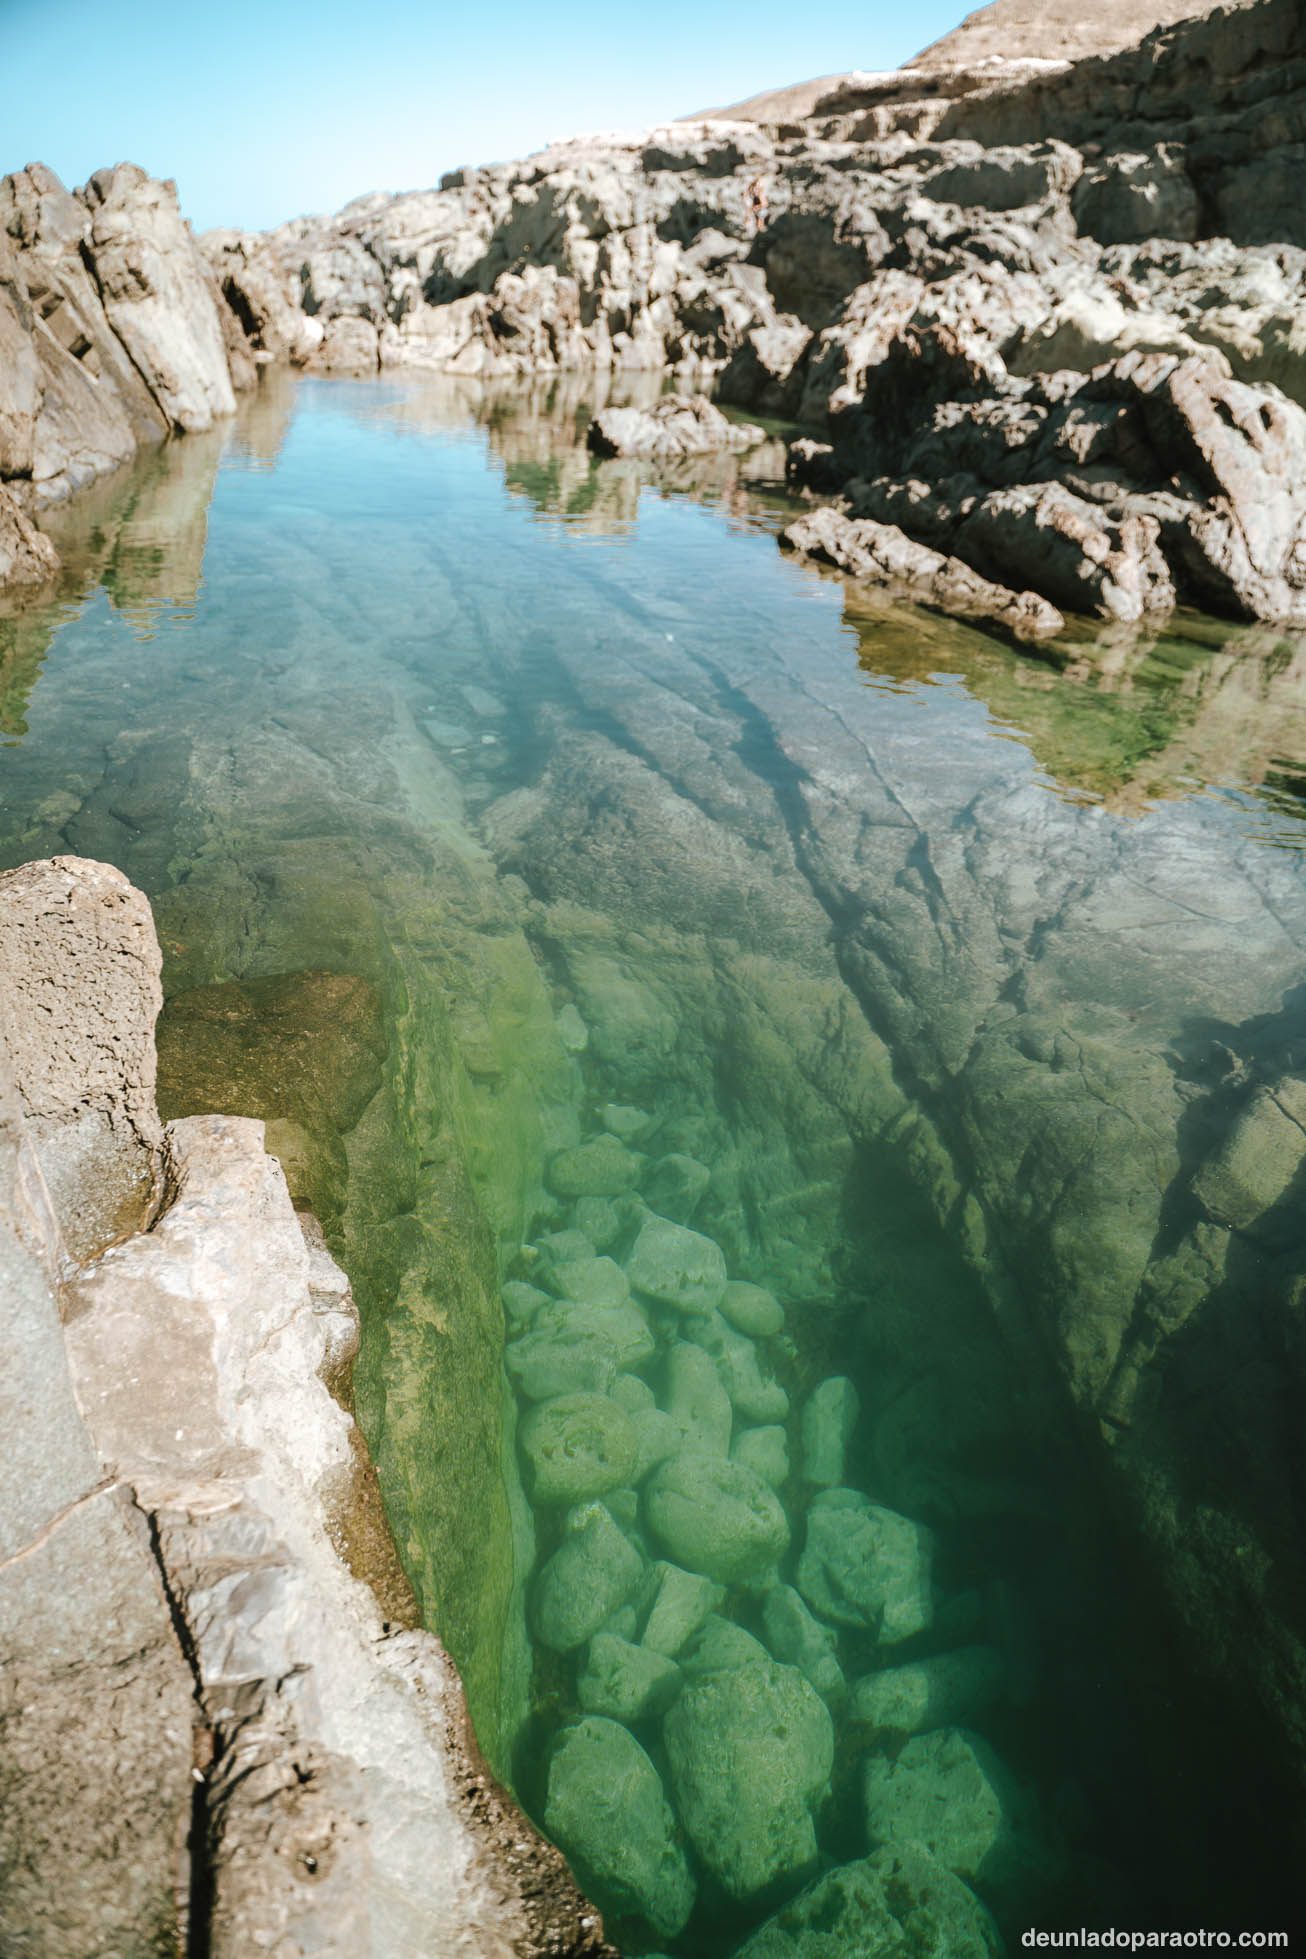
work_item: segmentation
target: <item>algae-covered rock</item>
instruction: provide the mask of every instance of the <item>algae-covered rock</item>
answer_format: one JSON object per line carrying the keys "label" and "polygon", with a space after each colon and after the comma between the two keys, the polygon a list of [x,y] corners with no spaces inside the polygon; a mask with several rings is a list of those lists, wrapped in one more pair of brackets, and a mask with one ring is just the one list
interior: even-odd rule
{"label": "algae-covered rock", "polygon": [[632,1289],[689,1314],[710,1312],[722,1297],[727,1281],[725,1258],[716,1242],[668,1219],[654,1216],[648,1218],[640,1231],[625,1268]]}
{"label": "algae-covered rock", "polygon": [[826,1702],[832,1705],[842,1700],[846,1691],[846,1683],[837,1655],[836,1636],[816,1620],[794,1587],[781,1584],[769,1591],[763,1602],[763,1621],[767,1642],[774,1657],[779,1661],[797,1666]]}
{"label": "algae-covered rock", "polygon": [[596,1633],[590,1644],[586,1664],[578,1679],[577,1690],[581,1706],[589,1713],[604,1715],[626,1723],[661,1715],[672,1702],[680,1686],[680,1672],[673,1660],[646,1645],[637,1645],[606,1630]]}
{"label": "algae-covered rock", "polygon": [[655,1535],[681,1565],[726,1584],[758,1576],[776,1562],[789,1544],[789,1526],[783,1509],[768,1483],[744,1465],[710,1455],[685,1454],[659,1467],[646,1488],[646,1516]]}
{"label": "algae-covered rock", "polygon": [[605,1252],[619,1237],[623,1228],[622,1216],[616,1205],[607,1197],[585,1196],[577,1200],[570,1214],[570,1225],[581,1232],[592,1244],[596,1252]]}
{"label": "algae-covered rock", "polygon": [[677,1811],[701,1858],[732,1898],[751,1898],[811,1870],[818,1856],[812,1812],[827,1788],[833,1760],[833,1727],[825,1704],[798,1671],[761,1658],[712,1670],[689,1680],[664,1721],[664,1735]]}
{"label": "algae-covered rock", "polygon": [[522,1325],[531,1320],[541,1307],[549,1303],[550,1295],[539,1288],[523,1281],[509,1281],[501,1289],[502,1304],[509,1321]]}
{"label": "algae-covered rock", "polygon": [[638,1591],[645,1569],[643,1560],[604,1508],[596,1504],[582,1525],[567,1536],[540,1573],[534,1589],[534,1619],[537,1635],[544,1645],[556,1652],[570,1651],[592,1637]]}
{"label": "algae-covered rock", "polygon": [[660,1159],[646,1176],[641,1192],[650,1209],[660,1216],[683,1225],[688,1225],[709,1185],[711,1174],[707,1166],[689,1155],[673,1153]]}
{"label": "algae-covered rock", "polygon": [[519,1428],[519,1442],[528,1465],[528,1483],[535,1502],[570,1504],[615,1490],[628,1479],[635,1462],[637,1443],[629,1418],[615,1401],[596,1393],[577,1393],[545,1402],[528,1411]]}
{"label": "algae-covered rock", "polygon": [[770,1292],[761,1287],[743,1281],[729,1281],[720,1299],[719,1311],[739,1331],[753,1338],[771,1337],[783,1330],[785,1322],[783,1309]]}
{"label": "algae-covered rock", "polygon": [[912,1738],[895,1756],[872,1756],[865,1765],[864,1792],[868,1839],[873,1846],[918,1842],[951,1871],[990,1894],[1015,1898],[1041,1888],[1055,1870],[1056,1854],[1038,1833],[1033,1802],[988,1742],[963,1728],[950,1728]]}
{"label": "algae-covered rock", "polygon": [[657,1771],[632,1734],[613,1721],[592,1715],[560,1733],[550,1762],[544,1828],[565,1852],[588,1889],[604,1907],[642,1914],[660,1936],[673,1937],[683,1929],[694,1904],[695,1887]]}
{"label": "algae-covered rock", "polygon": [[852,1381],[844,1377],[832,1377],[822,1382],[812,1393],[803,1410],[801,1429],[803,1475],[806,1482],[825,1488],[840,1486],[844,1483],[846,1450],[857,1423],[860,1406],[856,1389]]}
{"label": "algae-covered rock", "polygon": [[642,1643],[653,1651],[669,1657],[675,1656],[724,1601],[724,1589],[706,1578],[666,1562],[656,1567],[659,1577],[658,1586],[645,1628]]}
{"label": "algae-covered rock", "polygon": [[681,1667],[686,1677],[693,1678],[716,1673],[733,1671],[750,1665],[767,1664],[772,1657],[762,1643],[744,1628],[714,1611],[680,1654]]}
{"label": "algae-covered rock", "polygon": [[612,1397],[629,1416],[651,1409],[655,1406],[655,1397],[651,1388],[639,1375],[623,1372],[614,1379],[611,1390]]}
{"label": "algae-covered rock", "polygon": [[993,1646],[973,1645],[868,1675],[854,1683],[849,1711],[856,1720],[909,1735],[956,1724],[1003,1694],[1007,1670],[1002,1654]]}
{"label": "algae-covered rock", "polygon": [[634,1484],[640,1485],[655,1468],[680,1452],[684,1443],[682,1430],[670,1414],[654,1406],[634,1411],[630,1419],[636,1437],[637,1453],[631,1479]]}
{"label": "algae-covered rock", "polygon": [[919,1845],[905,1845],[832,1869],[790,1901],[738,1949],[734,1959],[997,1959],[1002,1950],[1001,1938],[987,1910],[963,1882]]}
{"label": "algae-covered rock", "polygon": [[758,1474],[774,1489],[779,1489],[788,1479],[790,1468],[786,1431],[781,1426],[768,1425],[743,1431],[731,1443],[730,1458]]}
{"label": "algae-covered rock", "polygon": [[925,1527],[877,1505],[860,1492],[838,1488],[818,1494],[809,1509],[806,1540],[797,1569],[797,1586],[815,1613],[838,1624],[871,1628],[881,1644],[892,1644],[926,1629],[932,1621],[932,1533]]}
{"label": "algae-covered rock", "polygon": [[547,1175],[549,1186],[559,1197],[580,1197],[590,1196],[611,1197],[621,1195],[633,1187],[639,1175],[641,1159],[626,1149],[616,1137],[606,1134],[557,1154],[549,1165]]}
{"label": "algae-covered rock", "polygon": [[679,1340],[671,1346],[666,1362],[666,1411],[679,1432],[683,1450],[720,1456],[728,1454],[733,1420],[731,1405],[711,1356],[696,1345]]}
{"label": "algae-covered rock", "polygon": [[529,1331],[508,1346],[504,1358],[511,1379],[525,1398],[538,1401],[582,1391],[604,1392],[617,1373],[646,1361],[654,1350],[654,1342],[643,1315],[633,1306],[602,1308],[569,1301],[556,1301],[538,1311]]}

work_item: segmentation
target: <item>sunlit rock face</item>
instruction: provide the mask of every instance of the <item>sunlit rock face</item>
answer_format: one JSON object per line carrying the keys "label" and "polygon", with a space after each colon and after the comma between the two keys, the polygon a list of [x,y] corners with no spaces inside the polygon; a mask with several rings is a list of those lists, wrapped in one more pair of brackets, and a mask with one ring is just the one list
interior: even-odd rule
{"label": "sunlit rock face", "polygon": [[[1294,1528],[1283,1435],[1265,1407],[1296,1407],[1298,1005],[1305,910],[1297,865],[1300,648],[1287,636],[1185,619],[1185,633],[1075,630],[1057,666],[780,558],[770,534],[793,506],[743,485],[729,457],[670,467],[587,457],[582,432],[604,401],[437,383],[304,381],[294,404],[264,395],[212,479],[132,473],[104,503],[68,608],[32,613],[12,670],[28,733],[4,755],[8,857],[98,847],[148,883],[164,949],[164,1113],[258,1101],[298,1196],[317,1194],[365,1317],[356,1402],[421,1607],[458,1659],[485,1745],[574,1859],[627,1951],[786,1952],[856,1912],[929,1911],[960,1940],[1078,1910],[1087,1886],[1130,1904],[1283,1883],[1298,1716],[1288,1663],[1301,1627],[1271,1576]],[[202,583],[166,599],[132,537],[200,539],[212,484]],[[956,1786],[958,1826],[922,1850],[913,1819]],[[1200,1851],[1217,1817],[1239,1843],[1236,1881]],[[631,1829],[593,1811],[593,1788],[629,1791]],[[1251,1821],[1228,1820],[1219,1793],[1236,1782]]]}

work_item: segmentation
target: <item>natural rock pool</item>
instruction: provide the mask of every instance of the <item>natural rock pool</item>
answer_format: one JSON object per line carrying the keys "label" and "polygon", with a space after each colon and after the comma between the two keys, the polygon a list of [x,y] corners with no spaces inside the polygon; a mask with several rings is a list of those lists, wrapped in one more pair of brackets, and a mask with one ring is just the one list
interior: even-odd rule
{"label": "natural rock pool", "polygon": [[253,1113],[353,1279],[366,1324],[355,1389],[400,1549],[431,1623],[456,1655],[488,1756],[572,1859],[624,1951],[766,1958],[888,1951],[913,1911],[968,1955],[1034,1925],[1290,1925],[1303,1741],[1301,1160],[1306,1144],[1305,640],[1186,618],[1161,637],[1083,633],[1057,670],[927,614],[851,594],[782,558],[770,452],[663,471],[588,458],[581,385],[485,396],[451,382],[267,382],[235,424],[146,457],[62,514],[58,603],[0,618],[0,865],[65,851],[112,861],[150,895],[165,953],[162,1113]]}

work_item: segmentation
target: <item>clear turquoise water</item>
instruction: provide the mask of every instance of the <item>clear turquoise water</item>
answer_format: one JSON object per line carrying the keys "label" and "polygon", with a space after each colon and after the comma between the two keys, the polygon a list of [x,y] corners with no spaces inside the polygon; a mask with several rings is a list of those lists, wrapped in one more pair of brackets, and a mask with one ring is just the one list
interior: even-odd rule
{"label": "clear turquoise water", "polygon": [[[788,1655],[768,1618],[767,1585],[801,1580],[850,1688],[890,1667],[983,1647],[993,1687],[949,1717],[996,1752],[1009,1836],[974,1880],[1013,1942],[1027,1923],[1245,1924],[1287,1909],[1285,1772],[1255,1687],[1269,1665],[1255,1629],[1294,1615],[1295,1502],[1283,1476],[1293,1418],[1276,1325],[1303,1264],[1288,1172],[1266,1171],[1271,1224],[1222,1238],[1217,1272],[1203,1174],[1255,1084],[1301,1075],[1306,642],[1189,619],[1147,645],[1086,634],[1055,669],[925,614],[850,595],[781,556],[774,455],[665,474],[587,460],[582,392],[481,397],[451,385],[308,383],[270,387],[235,426],[152,457],[60,518],[68,575],[56,604],[0,621],[0,863],[68,850],[114,861],[151,895],[166,955],[165,1098],[175,1110],[225,1097],[266,1116],[299,1194],[321,1209],[366,1309],[359,1399],[413,1581],[460,1662],[486,1746],[537,1817],[550,1816],[627,1951],[728,1952],[818,1869],[866,1854],[866,1765],[936,1760],[823,1677],[830,1703],[750,1650],[681,1649],[649,1702],[579,1757],[580,1687],[605,1722],[622,1703],[587,1644],[540,1640],[545,1567],[593,1525],[596,1494],[631,1555],[603,1623],[626,1678],[647,1633],[657,1560],[694,1558],[629,1460],[634,1402],[671,1406],[684,1348],[721,1348],[720,1323],[645,1294],[630,1308],[647,1332],[622,1354],[588,1322],[536,1396],[502,1390],[498,1280],[561,1290],[626,1281],[571,1272],[549,1235],[588,1224],[592,1249],[627,1265],[648,1207],[675,1212],[784,1307],[785,1327],[741,1351],[772,1392],[736,1391],[732,1430],[785,1429],[778,1498],[793,1544],[724,1579],[716,1615]],[[843,1484],[934,1537],[928,1602],[899,1640],[837,1613],[799,1557],[815,1489],[803,1476],[802,1409],[828,1377],[851,1378],[860,1398]],[[561,1389],[601,1397],[610,1469],[568,1468],[580,1513],[532,1484],[529,1415]],[[609,1212],[581,1211],[558,1155],[623,1126],[612,1105],[639,1111],[634,1160],[608,1155]],[[312,1020],[320,975],[365,981],[357,1027]],[[636,1761],[628,1821],[595,1836],[596,1789]],[[298,1012],[320,1059],[280,1076],[268,1058]],[[1245,1635],[1237,1663],[1211,1631],[1239,1570]],[[968,1876],[964,1803],[952,1794],[937,1848]],[[510,1318],[510,1378],[521,1389],[529,1333]],[[557,1581],[579,1612],[593,1559]],[[900,1785],[873,1831],[917,1815]]]}

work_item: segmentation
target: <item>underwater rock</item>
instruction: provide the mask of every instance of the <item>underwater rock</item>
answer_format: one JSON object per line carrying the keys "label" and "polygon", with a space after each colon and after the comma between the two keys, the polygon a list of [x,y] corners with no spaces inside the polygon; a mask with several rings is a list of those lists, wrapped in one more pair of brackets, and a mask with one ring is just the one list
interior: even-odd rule
{"label": "underwater rock", "polygon": [[637,1440],[637,1453],[631,1481],[638,1485],[660,1464],[680,1453],[684,1445],[684,1436],[676,1420],[668,1413],[655,1407],[649,1407],[632,1413],[631,1422]]}
{"label": "underwater rock", "polygon": [[654,1120],[648,1113],[632,1105],[609,1103],[602,1106],[598,1113],[607,1130],[624,1142],[635,1141],[648,1130]]}
{"label": "underwater rock", "polygon": [[780,1881],[799,1878],[816,1864],[817,1848],[812,1812],[827,1788],[834,1752],[833,1727],[827,1707],[799,1671],[764,1658],[733,1662],[689,1680],[665,1719],[664,1734],[676,1809],[701,1858],[732,1898],[752,1898]]}
{"label": "underwater rock", "polygon": [[868,1959],[869,1955],[890,1959],[999,1959],[1001,1938],[986,1908],[961,1880],[919,1845],[905,1844],[831,1870],[790,1901],[739,1948],[733,1959]]}
{"label": "underwater rock", "polygon": [[1041,1888],[1055,1872],[1056,1852],[1036,1834],[1034,1803],[988,1742],[963,1728],[950,1728],[912,1738],[894,1757],[872,1756],[865,1765],[864,1794],[868,1837],[872,1846],[917,1842],[958,1875],[989,1893],[1012,1895]]}
{"label": "underwater rock", "polygon": [[763,1424],[782,1422],[789,1412],[789,1396],[777,1383],[763,1376],[754,1342],[729,1324],[719,1312],[685,1320],[685,1338],[702,1348],[713,1358],[718,1376],[731,1404],[745,1420]]}
{"label": "underwater rock", "polygon": [[655,1407],[655,1397],[650,1385],[635,1373],[622,1373],[613,1381],[610,1392],[613,1400],[629,1415],[636,1415]]}
{"label": "underwater rock", "polygon": [[625,1148],[613,1135],[604,1135],[559,1153],[550,1164],[546,1175],[549,1188],[560,1197],[618,1196],[631,1189],[638,1178],[641,1160]]}
{"label": "underwater rock", "polygon": [[933,1536],[927,1528],[874,1504],[859,1491],[836,1489],[821,1492],[810,1505],[805,1546],[798,1563],[797,1587],[816,1613],[841,1625],[870,1627],[881,1644],[892,1644],[929,1627],[933,1613],[931,1579]]}
{"label": "underwater rock", "polygon": [[771,1293],[761,1287],[742,1281],[729,1281],[717,1308],[730,1324],[743,1333],[755,1339],[773,1336],[783,1330],[785,1318],[783,1309]]}
{"label": "underwater rock", "polygon": [[655,1568],[660,1575],[657,1590],[644,1632],[642,1645],[668,1658],[677,1655],[724,1601],[724,1589],[709,1579],[668,1563],[661,1563]]}
{"label": "underwater rock", "polygon": [[1002,1695],[1006,1679],[1006,1664],[996,1647],[975,1645],[864,1676],[854,1684],[849,1710],[854,1718],[878,1727],[912,1735],[955,1724]]}
{"label": "underwater rock", "polygon": [[801,1428],[803,1473],[805,1481],[826,1488],[841,1486],[844,1482],[846,1449],[856,1425],[860,1409],[859,1397],[852,1381],[844,1377],[833,1377],[824,1381],[813,1391],[803,1411]]}
{"label": "underwater rock", "polygon": [[837,1655],[836,1636],[816,1620],[796,1590],[782,1583],[767,1593],[763,1605],[763,1622],[767,1642],[776,1660],[797,1666],[825,1701],[832,1705],[842,1700],[846,1693],[846,1683]]}
{"label": "underwater rock", "polygon": [[530,1492],[535,1502],[569,1504],[603,1495],[627,1482],[636,1460],[637,1440],[629,1418],[615,1401],[597,1393],[577,1393],[541,1403],[526,1414],[519,1428],[519,1442],[529,1467]]}
{"label": "underwater rock", "polygon": [[743,1431],[735,1437],[730,1450],[730,1459],[743,1465],[762,1477],[772,1488],[779,1489],[788,1479],[790,1469],[787,1438],[784,1427],[768,1425]]}
{"label": "underwater rock", "polygon": [[627,1276],[633,1289],[685,1313],[708,1313],[718,1304],[727,1284],[725,1258],[714,1241],[668,1219],[652,1216],[643,1225],[626,1266]]}
{"label": "underwater rock", "polygon": [[680,1224],[688,1224],[708,1187],[711,1174],[707,1166],[691,1156],[673,1152],[658,1161],[644,1181],[641,1192],[650,1209],[657,1214]]}
{"label": "underwater rock", "polygon": [[672,1345],[666,1359],[666,1411],[678,1429],[683,1450],[719,1456],[728,1455],[733,1419],[730,1401],[720,1381],[715,1363],[701,1346],[679,1340]]}
{"label": "underwater rock", "polygon": [[539,1277],[556,1292],[560,1290],[554,1282],[554,1274],[558,1265],[593,1258],[596,1254],[596,1245],[582,1232],[572,1226],[562,1231],[546,1233],[539,1237],[536,1248],[539,1255]]}
{"label": "underwater rock", "polygon": [[623,1228],[621,1214],[609,1199],[596,1196],[587,1196],[578,1199],[572,1210],[570,1221],[572,1227],[580,1231],[590,1240],[596,1252],[605,1252],[619,1237]]}
{"label": "underwater rock", "polygon": [[596,1634],[591,1641],[585,1668],[578,1678],[577,1688],[580,1704],[587,1713],[601,1714],[626,1723],[662,1715],[675,1697],[680,1685],[680,1670],[672,1660],[647,1645],[637,1645],[606,1630]]}
{"label": "underwater rock", "polygon": [[1254,1230],[1258,1220],[1284,1198],[1301,1168],[1306,1149],[1306,1084],[1289,1076],[1270,1088],[1257,1088],[1233,1125],[1216,1155],[1201,1166],[1193,1181],[1194,1194],[1213,1221],[1236,1230]]}
{"label": "underwater rock", "polygon": [[531,1320],[541,1307],[549,1303],[550,1295],[539,1288],[523,1281],[509,1281],[501,1288],[501,1298],[508,1319],[519,1324],[524,1324]]}
{"label": "underwater rock", "polygon": [[570,1301],[553,1301],[538,1312],[530,1330],[505,1348],[505,1365],[520,1393],[530,1400],[542,1401],[577,1392],[605,1392],[615,1375],[650,1358],[655,1346],[643,1315],[633,1306],[601,1308]]}
{"label": "underwater rock", "polygon": [[789,1523],[775,1494],[761,1477],[741,1464],[713,1456],[688,1453],[662,1465],[651,1478],[644,1498],[649,1527],[680,1564],[725,1584],[761,1575],[782,1555],[789,1543]]}
{"label": "underwater rock", "polygon": [[624,1271],[613,1259],[602,1255],[553,1264],[552,1274],[562,1298],[601,1307],[622,1305],[629,1297],[629,1285]]}
{"label": "underwater rock", "polygon": [[644,1575],[644,1562],[603,1506],[595,1503],[586,1521],[569,1535],[545,1565],[536,1582],[534,1597],[534,1623],[540,1642],[554,1652],[567,1652],[585,1643],[636,1593]]}
{"label": "underwater rock", "polygon": [[550,1764],[544,1827],[572,1861],[583,1881],[606,1905],[642,1914],[661,1936],[673,1937],[683,1929],[694,1904],[695,1884],[676,1836],[675,1822],[654,1764],[627,1729],[612,1721],[592,1715],[560,1733]]}
{"label": "underwater rock", "polygon": [[589,1035],[584,1021],[574,1003],[567,1003],[555,1017],[555,1027],[564,1048],[573,1053],[583,1052],[588,1045]]}
{"label": "underwater rock", "polygon": [[751,1665],[768,1664],[772,1657],[760,1640],[736,1623],[713,1612],[681,1653],[680,1664],[685,1678],[696,1678]]}

